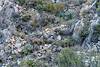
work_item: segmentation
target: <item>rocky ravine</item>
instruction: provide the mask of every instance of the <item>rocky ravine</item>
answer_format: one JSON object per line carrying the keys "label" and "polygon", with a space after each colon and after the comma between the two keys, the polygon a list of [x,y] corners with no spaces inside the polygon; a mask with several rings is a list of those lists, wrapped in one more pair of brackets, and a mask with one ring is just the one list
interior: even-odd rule
{"label": "rocky ravine", "polygon": [[[81,54],[87,55],[87,57],[83,58],[82,62],[88,66],[86,67],[93,67],[90,63],[91,58],[88,58],[87,60],[88,54],[88,52],[90,52],[93,50],[97,51],[95,52],[100,52],[100,17],[98,12],[96,12],[96,6],[95,6],[98,1],[99,0],[90,0],[90,2],[83,0],[82,5],[74,5],[77,4],[77,1],[71,0],[73,2],[66,5],[64,9],[65,13],[69,12],[68,13],[73,10],[76,10],[76,17],[70,20],[66,20],[61,18],[61,17],[56,16],[54,13],[50,13],[45,11],[41,12],[39,12],[39,10],[35,8],[30,8],[31,4],[28,3],[29,7],[27,10],[26,6],[21,6],[14,0],[0,0],[0,63],[0,67],[20,67],[20,64],[22,60],[29,59],[34,59],[35,61],[39,60],[44,62],[41,63],[45,63],[45,67],[54,67],[58,67],[55,61],[55,59],[58,53],[63,49],[67,47],[73,48],[75,51],[75,53],[80,55]],[[71,39],[69,40],[72,42],[68,42],[68,45],[61,43],[65,38]],[[63,0],[57,0],[57,3],[61,2],[62,3],[67,3],[67,1]],[[29,15],[27,19],[26,15]],[[44,66],[41,65],[41,67],[44,67]],[[52,1],[53,0],[49,1],[52,2]],[[66,16],[63,17],[66,18]],[[68,10],[67,9],[68,6]],[[78,10],[76,9],[80,9]],[[73,42],[74,40],[74,44]],[[86,50],[86,54],[85,52]],[[49,22],[51,23],[48,23]]]}

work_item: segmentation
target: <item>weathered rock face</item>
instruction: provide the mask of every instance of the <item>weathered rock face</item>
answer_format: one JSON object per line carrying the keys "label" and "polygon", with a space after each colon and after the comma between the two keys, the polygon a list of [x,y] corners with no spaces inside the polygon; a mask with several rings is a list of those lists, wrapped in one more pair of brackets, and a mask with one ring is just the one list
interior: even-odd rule
{"label": "weathered rock face", "polygon": [[83,30],[84,24],[82,21],[78,21],[75,25],[73,33],[73,35],[72,35],[75,40],[78,41],[79,40],[80,42],[80,38],[79,33]]}
{"label": "weathered rock face", "polygon": [[[15,8],[14,7],[16,6],[10,2],[9,0],[2,0],[2,1],[0,1],[1,4],[1,7],[0,8],[1,10],[0,10],[0,31],[3,33],[3,36],[2,37],[4,38],[2,40],[5,40],[6,41],[6,39],[9,39],[9,37],[15,32],[15,27],[14,27],[14,24],[15,22],[12,21],[13,19],[12,19],[13,16],[17,14],[15,11]],[[3,37],[4,36],[4,37]]]}
{"label": "weathered rock face", "polygon": [[[95,13],[95,9],[94,12],[92,7],[95,5],[96,1],[90,1],[91,5],[87,5],[86,7],[86,5],[81,8],[80,13],[81,21],[77,22],[74,28],[73,35],[72,35],[75,40],[80,40],[81,42],[80,38],[81,40],[80,36],[80,32],[86,28],[87,28],[87,30],[89,33],[84,40],[82,44],[84,47],[85,48],[91,49],[93,45],[90,44],[98,42],[98,36],[96,32],[95,34],[95,29],[94,29],[96,25],[98,25],[100,20],[99,16]],[[82,15],[87,12],[89,12],[88,14],[84,15]],[[85,32],[84,30],[83,34]],[[87,19],[89,18],[89,20]],[[92,4],[92,2],[93,2],[93,3]],[[88,16],[87,17],[87,15],[88,15]],[[91,15],[92,15],[93,16],[91,16]],[[86,11],[86,12],[85,12],[85,11]],[[89,17],[89,16],[90,16],[90,17]]]}

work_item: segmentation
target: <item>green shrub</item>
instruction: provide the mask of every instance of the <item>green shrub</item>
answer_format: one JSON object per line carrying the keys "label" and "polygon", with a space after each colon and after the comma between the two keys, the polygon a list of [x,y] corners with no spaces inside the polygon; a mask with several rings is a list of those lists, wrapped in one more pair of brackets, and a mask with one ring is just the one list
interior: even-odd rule
{"label": "green shrub", "polygon": [[64,40],[61,40],[53,42],[53,45],[59,45],[57,46],[67,47],[74,46],[75,42],[71,37],[67,37],[69,38],[65,38]]}
{"label": "green shrub", "polygon": [[100,15],[100,2],[97,2],[96,5],[96,10],[98,14],[99,17]]}
{"label": "green shrub", "polygon": [[66,48],[64,49],[59,53],[57,57],[57,61],[58,67],[81,67],[80,64],[81,66],[80,58],[79,60],[78,56],[73,52],[74,51],[69,48]]}
{"label": "green shrub", "polygon": [[[18,3],[23,6],[24,5],[26,7],[28,7],[34,4],[33,8],[37,9],[39,11],[45,11],[53,13],[56,13],[62,11],[64,8],[64,4],[62,3],[53,3],[49,1],[45,0],[33,0],[32,2],[27,0],[17,0]],[[31,2],[31,4],[28,3]]]}
{"label": "green shrub", "polygon": [[18,4],[22,6],[23,5],[25,4],[27,0],[17,0]]}
{"label": "green shrub", "polygon": [[97,26],[96,24],[95,30],[94,28],[95,33],[100,34],[100,24],[99,24]]}
{"label": "green shrub", "polygon": [[22,55],[27,55],[31,53],[32,53],[33,46],[29,44],[28,44],[26,45],[25,45],[20,53]]}
{"label": "green shrub", "polygon": [[70,20],[76,18],[77,17],[77,13],[74,11],[76,10],[70,9],[67,11],[62,11],[57,14],[57,16],[61,17],[66,20]]}
{"label": "green shrub", "polygon": [[37,0],[35,3],[35,9],[39,10],[40,11],[45,11],[53,13],[56,13],[64,9],[64,4],[60,3],[52,3],[48,1],[48,2],[44,0]]}
{"label": "green shrub", "polygon": [[46,11],[54,13],[56,13],[63,10],[64,8],[64,4],[58,3],[54,4],[56,3],[48,3],[47,6]]}
{"label": "green shrub", "polygon": [[97,5],[100,6],[100,2],[97,2]]}
{"label": "green shrub", "polygon": [[25,60],[20,63],[20,67],[38,67],[38,63],[36,62],[33,61],[35,60]]}
{"label": "green shrub", "polygon": [[96,11],[99,12],[100,12],[100,8],[97,8]]}
{"label": "green shrub", "polygon": [[31,18],[31,16],[29,15],[26,15],[22,16],[22,21],[26,22],[30,20]]}
{"label": "green shrub", "polygon": [[32,59],[25,59],[27,60],[22,60],[20,64],[19,63],[19,67],[48,67],[43,61]]}
{"label": "green shrub", "polygon": [[83,40],[84,39],[88,36],[89,32],[90,31],[84,30],[80,32],[80,36]]}

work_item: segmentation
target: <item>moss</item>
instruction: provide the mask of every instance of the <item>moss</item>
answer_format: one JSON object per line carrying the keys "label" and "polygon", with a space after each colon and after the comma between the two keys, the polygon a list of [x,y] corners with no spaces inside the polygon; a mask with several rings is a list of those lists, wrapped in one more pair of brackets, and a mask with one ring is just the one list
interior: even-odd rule
{"label": "moss", "polygon": [[81,64],[80,59],[78,57],[73,51],[73,50],[69,48],[66,48],[64,49],[59,53],[57,57],[57,61],[58,67],[82,67],[80,66]]}

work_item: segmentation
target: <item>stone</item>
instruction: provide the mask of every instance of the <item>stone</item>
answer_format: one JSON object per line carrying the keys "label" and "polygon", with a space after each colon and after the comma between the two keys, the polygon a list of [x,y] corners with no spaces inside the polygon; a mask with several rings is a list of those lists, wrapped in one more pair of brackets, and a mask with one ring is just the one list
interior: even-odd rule
{"label": "stone", "polygon": [[60,35],[58,35],[57,38],[57,40],[61,40],[62,39]]}

